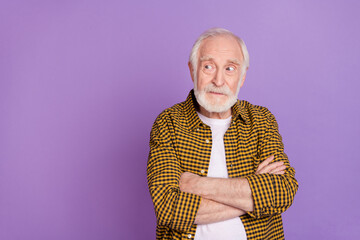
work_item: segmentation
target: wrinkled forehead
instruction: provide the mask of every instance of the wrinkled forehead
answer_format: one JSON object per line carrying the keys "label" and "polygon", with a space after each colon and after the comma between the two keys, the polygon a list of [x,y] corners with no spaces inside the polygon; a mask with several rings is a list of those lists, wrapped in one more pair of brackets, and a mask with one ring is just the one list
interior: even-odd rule
{"label": "wrinkled forehead", "polygon": [[220,36],[210,37],[204,40],[203,41],[199,49],[198,60],[200,61],[204,59],[208,59],[210,57],[215,60],[220,58],[235,61],[242,63],[243,61],[243,56],[241,48],[238,42],[234,37],[226,35],[222,35]]}
{"label": "wrinkled forehead", "polygon": [[[205,56],[201,56],[199,59],[200,62],[212,61],[216,61],[215,57],[214,57],[210,55],[203,55]],[[229,63],[232,63],[237,65],[241,65],[243,63],[237,58],[226,58],[228,59],[224,59]]]}

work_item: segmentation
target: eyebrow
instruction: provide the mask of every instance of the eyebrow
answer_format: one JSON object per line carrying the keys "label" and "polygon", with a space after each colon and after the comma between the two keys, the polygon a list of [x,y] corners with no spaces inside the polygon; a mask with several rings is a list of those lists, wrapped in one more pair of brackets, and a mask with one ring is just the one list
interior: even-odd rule
{"label": "eyebrow", "polygon": [[212,56],[208,55],[206,56],[202,56],[200,59],[200,61],[203,61],[214,60],[214,58]]}
{"label": "eyebrow", "polygon": [[231,63],[233,63],[237,65],[241,65],[241,62],[237,59],[232,59],[228,61]]}
{"label": "eyebrow", "polygon": [[[206,56],[202,56],[200,59],[201,63],[203,61],[215,60],[213,59],[215,58],[210,55],[208,55]],[[231,63],[238,65],[241,65],[241,61],[235,58],[236,59],[231,59],[226,62]]]}

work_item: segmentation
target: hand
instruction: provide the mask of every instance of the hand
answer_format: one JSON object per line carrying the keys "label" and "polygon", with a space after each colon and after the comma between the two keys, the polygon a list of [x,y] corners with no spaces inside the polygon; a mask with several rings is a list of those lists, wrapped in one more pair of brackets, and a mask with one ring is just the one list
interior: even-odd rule
{"label": "hand", "polygon": [[179,185],[181,191],[191,193],[196,194],[195,189],[197,180],[201,177],[200,176],[189,172],[186,172],[182,173],[180,178]]}
{"label": "hand", "polygon": [[258,167],[255,174],[261,174],[265,173],[276,174],[284,174],[285,172],[286,167],[282,161],[278,162],[270,163],[274,158],[274,155],[271,155],[271,156],[262,162]]}

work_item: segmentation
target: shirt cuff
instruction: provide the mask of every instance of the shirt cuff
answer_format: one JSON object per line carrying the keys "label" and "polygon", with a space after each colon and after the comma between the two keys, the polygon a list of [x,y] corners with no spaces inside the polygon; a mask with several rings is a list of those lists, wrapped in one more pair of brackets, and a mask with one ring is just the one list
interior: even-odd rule
{"label": "shirt cuff", "polygon": [[265,212],[272,204],[274,201],[273,197],[274,197],[273,189],[272,184],[272,177],[267,173],[263,174],[257,174],[244,177],[248,180],[251,190],[254,203],[254,208],[252,212],[248,212],[249,215],[254,218],[260,218]]}
{"label": "shirt cuff", "polygon": [[175,202],[173,220],[171,224],[171,228],[180,230],[181,231],[189,231],[191,228],[195,220],[197,212],[199,208],[201,200],[201,197],[197,195],[185,192],[180,192],[177,201]]}

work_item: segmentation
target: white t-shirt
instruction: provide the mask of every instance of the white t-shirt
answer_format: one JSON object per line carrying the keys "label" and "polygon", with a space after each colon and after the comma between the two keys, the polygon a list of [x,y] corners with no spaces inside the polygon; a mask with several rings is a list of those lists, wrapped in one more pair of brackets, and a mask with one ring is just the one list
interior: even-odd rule
{"label": "white t-shirt", "polygon": [[[207,176],[210,177],[224,178],[228,178],[228,174],[226,164],[225,150],[223,138],[225,133],[229,127],[231,122],[231,116],[226,119],[216,119],[208,118],[202,115],[198,112],[199,117],[202,121],[202,122],[211,127],[212,135],[212,148],[209,167]],[[236,218],[231,219],[215,223],[199,225],[197,227],[195,236],[195,240],[217,240],[221,239],[232,240],[245,240],[247,239],[245,230],[242,222],[240,218],[236,216]]]}

